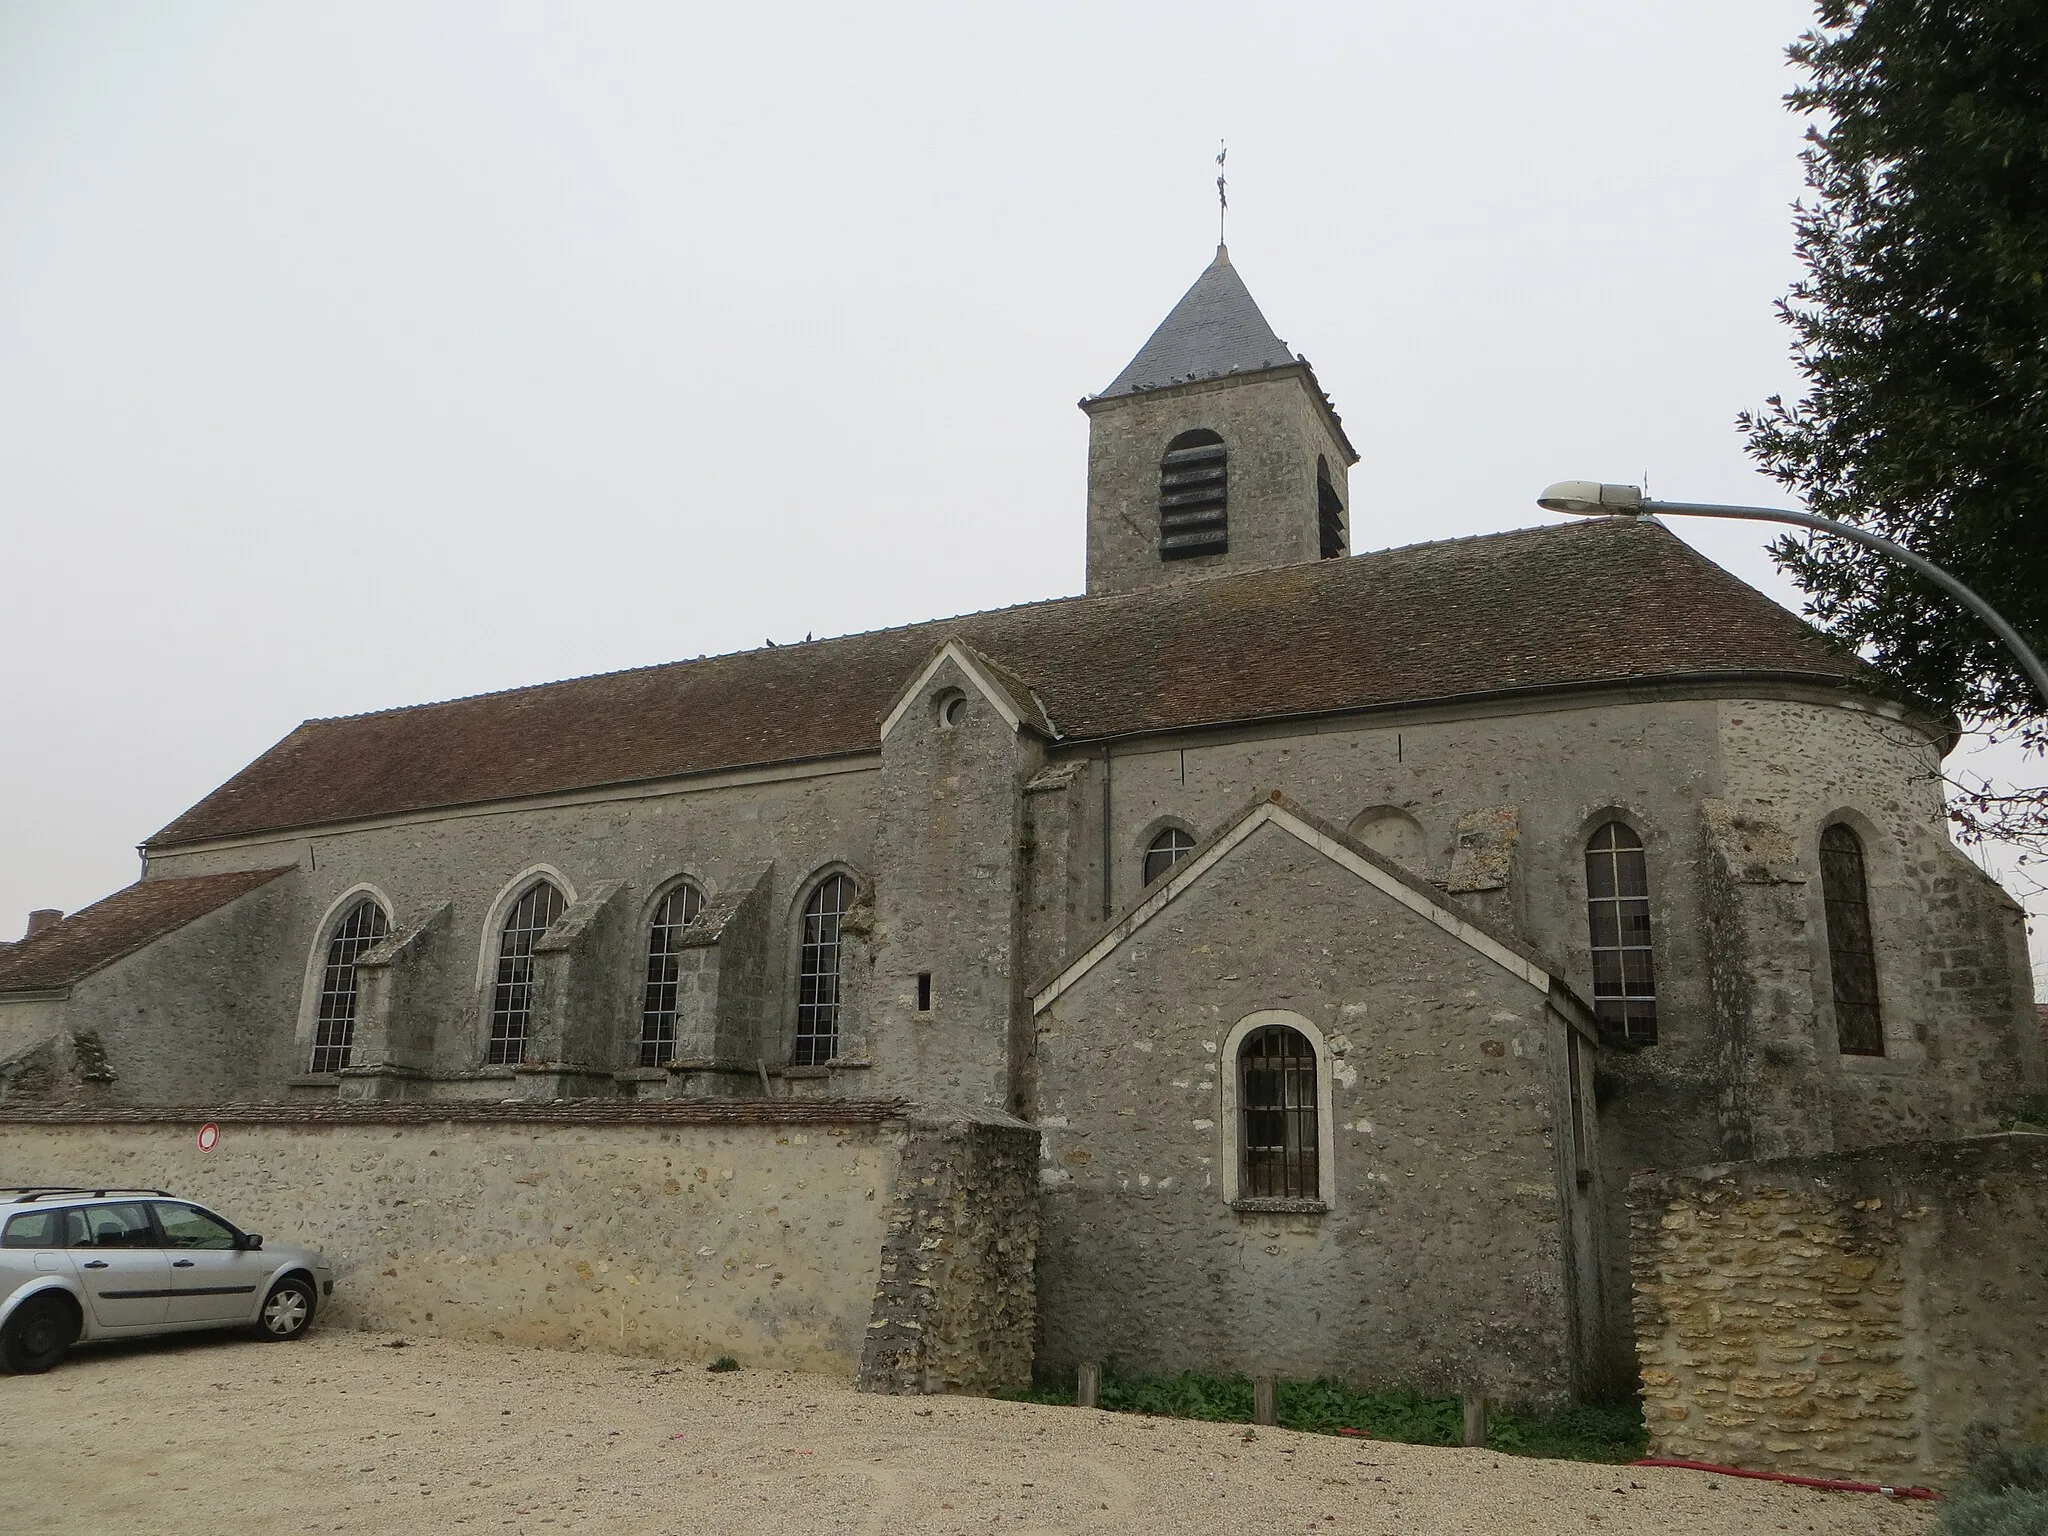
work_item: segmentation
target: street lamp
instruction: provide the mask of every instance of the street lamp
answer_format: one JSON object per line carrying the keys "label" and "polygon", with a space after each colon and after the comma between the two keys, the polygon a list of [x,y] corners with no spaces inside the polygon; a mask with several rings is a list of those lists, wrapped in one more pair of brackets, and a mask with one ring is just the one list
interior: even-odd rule
{"label": "street lamp", "polygon": [[1946,571],[1907,548],[1861,528],[1804,511],[1741,506],[1658,501],[1645,498],[1640,487],[1579,481],[1553,483],[1536,500],[1546,510],[1584,516],[1676,515],[1773,522],[1816,529],[1878,550],[1925,576],[1980,617],[2016,657],[2044,705],[2048,708],[2048,670],[2019,634],[1991,605]]}

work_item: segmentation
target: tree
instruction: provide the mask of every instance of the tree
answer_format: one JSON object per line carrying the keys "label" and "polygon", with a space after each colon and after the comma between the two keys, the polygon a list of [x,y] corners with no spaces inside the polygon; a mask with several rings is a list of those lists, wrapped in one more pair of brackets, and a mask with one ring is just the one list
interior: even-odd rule
{"label": "tree", "polygon": [[[1778,308],[1798,336],[1794,355],[1806,389],[1794,405],[1777,396],[1739,420],[1753,458],[1818,512],[1883,533],[1957,574],[2040,647],[2048,638],[2048,8],[2039,0],[1819,0],[1816,26],[1788,50],[1809,79],[1786,100],[1814,120],[1802,156],[1812,197],[1796,207],[1797,249],[1807,272]],[[2008,653],[1975,618],[1929,584],[1876,552],[1820,535],[1783,537],[1772,554],[1806,592],[1808,614],[1908,691],[1973,725],[2048,751],[2048,711]],[[2048,787],[1997,795],[1980,782],[1951,801],[1965,837],[2010,839],[2048,851]]]}

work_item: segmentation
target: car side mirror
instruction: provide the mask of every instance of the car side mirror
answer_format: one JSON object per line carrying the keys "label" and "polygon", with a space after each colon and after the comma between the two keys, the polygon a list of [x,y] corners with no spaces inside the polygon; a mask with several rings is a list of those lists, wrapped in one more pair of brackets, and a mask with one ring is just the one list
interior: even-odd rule
{"label": "car side mirror", "polygon": [[261,1234],[252,1233],[245,1233],[240,1236],[237,1247],[246,1251],[259,1251],[264,1243]]}

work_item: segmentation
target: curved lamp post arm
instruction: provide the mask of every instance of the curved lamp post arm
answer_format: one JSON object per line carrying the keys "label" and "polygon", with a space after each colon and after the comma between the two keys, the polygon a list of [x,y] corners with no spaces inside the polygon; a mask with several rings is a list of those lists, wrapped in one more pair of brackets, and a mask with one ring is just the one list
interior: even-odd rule
{"label": "curved lamp post arm", "polygon": [[1982,619],[2014,655],[2034,687],[2044,709],[2048,709],[2048,670],[2016,629],[1987,602],[1950,573],[1894,541],[1849,524],[1803,511],[1646,500],[1641,503],[1642,513],[1708,517],[1782,523],[1811,528],[1871,547],[1906,565],[1934,583]]}

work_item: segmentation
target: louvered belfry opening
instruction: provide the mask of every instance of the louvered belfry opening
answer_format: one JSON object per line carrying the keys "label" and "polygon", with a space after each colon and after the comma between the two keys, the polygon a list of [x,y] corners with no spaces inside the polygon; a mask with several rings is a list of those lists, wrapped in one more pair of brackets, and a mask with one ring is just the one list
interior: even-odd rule
{"label": "louvered belfry opening", "polygon": [[1331,480],[1326,457],[1318,454],[1317,467],[1318,522],[1319,534],[1319,559],[1339,558],[1347,554],[1342,502]]}
{"label": "louvered belfry opening", "polygon": [[1169,444],[1161,465],[1159,554],[1163,561],[1228,552],[1227,513],[1227,453],[1220,436],[1212,430],[1200,429],[1179,434]]}

